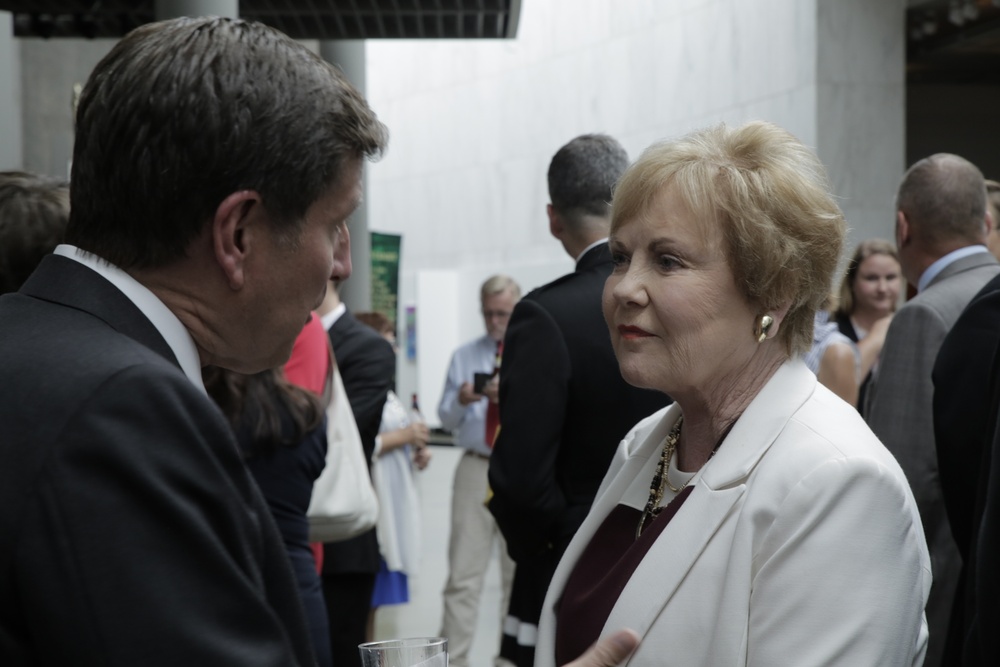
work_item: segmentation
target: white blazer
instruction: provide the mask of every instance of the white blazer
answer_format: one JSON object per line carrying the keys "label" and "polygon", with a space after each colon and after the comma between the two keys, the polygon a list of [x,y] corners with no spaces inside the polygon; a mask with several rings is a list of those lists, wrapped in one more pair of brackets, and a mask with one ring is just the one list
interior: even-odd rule
{"label": "white blazer", "polygon": [[[693,482],[693,491],[653,545],[625,587],[604,628],[602,637],[626,626],[638,632],[643,641],[628,663],[632,666],[780,666],[841,665],[853,667],[922,664],[928,634],[923,612],[931,582],[929,556],[915,502],[899,465],[867,427],[855,409],[823,387],[799,359],[785,363],[746,409],[713,457]],[[564,554],[547,593],[539,629],[535,667],[554,666],[555,606],[574,566],[593,535],[650,457],[658,457],[662,442],[681,413],[676,403],[639,423],[622,441],[589,514]]]}

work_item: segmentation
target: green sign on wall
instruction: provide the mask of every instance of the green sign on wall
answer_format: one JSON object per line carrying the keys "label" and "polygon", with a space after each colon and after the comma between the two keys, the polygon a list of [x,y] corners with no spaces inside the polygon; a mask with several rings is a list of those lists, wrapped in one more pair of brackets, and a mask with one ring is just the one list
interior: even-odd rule
{"label": "green sign on wall", "polygon": [[397,320],[398,286],[401,239],[400,235],[371,232],[371,297],[372,309],[383,314],[390,319],[395,328]]}

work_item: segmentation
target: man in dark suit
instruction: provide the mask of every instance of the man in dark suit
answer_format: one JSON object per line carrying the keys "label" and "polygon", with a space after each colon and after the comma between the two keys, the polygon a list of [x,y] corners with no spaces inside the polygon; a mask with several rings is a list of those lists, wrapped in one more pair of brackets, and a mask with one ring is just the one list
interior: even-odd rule
{"label": "man in dark suit", "polygon": [[[992,664],[969,658],[978,653],[979,639],[972,638],[981,586],[976,577],[978,545],[989,483],[994,436],[997,430],[1000,389],[1000,275],[990,281],[970,302],[943,342],[933,370],[934,392],[933,410],[935,439],[942,495],[952,533],[962,558],[962,566],[945,649],[944,664]],[[996,225],[1000,218],[1000,186],[994,181],[986,181],[988,217],[992,231],[987,234],[987,246],[995,257],[1000,251]],[[992,567],[996,560],[989,560],[987,567]]]}
{"label": "man in dark suit", "polygon": [[670,402],[665,395],[632,387],[623,381],[600,306],[604,284],[613,267],[607,243],[612,188],[629,164],[626,152],[612,137],[584,134],[558,150],[548,169],[550,203],[547,207],[550,231],[576,263],[576,271],[528,294],[514,309],[505,337],[503,365],[500,374],[500,433],[490,459],[489,478],[493,494],[488,506],[496,518],[516,567],[508,617],[505,622],[500,656],[522,667],[533,664],[535,634],[544,596],[558,560],[588,512],[619,441],[635,423]]}
{"label": "man in dark suit", "polygon": [[66,244],[47,257],[19,291],[0,299],[0,665],[146,666],[211,665],[304,666],[315,664],[288,558],[266,504],[240,457],[230,427],[203,389],[200,368],[211,364],[249,374],[283,364],[312,309],[322,300],[328,279],[345,277],[351,269],[345,221],[360,200],[362,162],[383,149],[387,131],[341,74],[296,42],[264,25],[208,17],[146,24],[123,38],[97,66],[83,91],[78,107]]}
{"label": "man in dark suit", "polygon": [[[967,596],[963,619],[961,655],[949,653],[948,657],[957,658],[951,664],[967,667],[991,667],[1000,663],[1000,635],[996,631],[1000,624],[1000,606],[996,603],[1000,595],[1000,574],[996,566],[1000,559],[1000,428],[994,434],[982,459],[985,463],[980,476],[980,493],[977,505],[977,530],[970,551],[972,556],[966,564]],[[1000,382],[994,381],[993,392],[990,396],[990,403],[995,409],[1000,401]],[[1000,376],[1000,357],[995,357],[991,366],[993,378]],[[995,422],[996,412],[991,416]],[[948,640],[955,638],[953,633]]]}
{"label": "man in dark suit", "polygon": [[[340,301],[336,283],[329,291],[321,309],[323,324],[327,328],[338,367],[359,433],[369,467],[373,456],[384,405],[395,376],[395,354],[390,343],[370,327],[357,320]],[[363,534],[341,542],[324,544],[322,582],[329,615],[333,663],[337,667],[360,664],[359,644],[368,640],[368,624],[374,586],[380,562],[376,530],[372,529]]]}
{"label": "man in dark suit", "polygon": [[1000,275],[990,281],[971,301],[943,341],[933,369],[934,396],[933,401],[934,433],[942,497],[952,533],[962,560],[943,664],[961,664],[975,610],[978,593],[974,575],[979,535],[986,500],[994,436],[997,430],[998,398],[1000,395],[1000,378],[997,374],[1000,360]]}
{"label": "man in dark suit", "polygon": [[903,273],[918,294],[897,311],[890,325],[869,392],[864,416],[870,427],[899,462],[906,475],[919,508],[932,564],[933,582],[926,607],[929,634],[925,667],[950,664],[942,658],[962,562],[944,505],[935,444],[933,368],[945,337],[972,299],[1000,270],[1000,266],[984,245],[987,233],[985,184],[979,168],[957,155],[936,154],[914,163],[905,174],[897,194],[896,240]]}

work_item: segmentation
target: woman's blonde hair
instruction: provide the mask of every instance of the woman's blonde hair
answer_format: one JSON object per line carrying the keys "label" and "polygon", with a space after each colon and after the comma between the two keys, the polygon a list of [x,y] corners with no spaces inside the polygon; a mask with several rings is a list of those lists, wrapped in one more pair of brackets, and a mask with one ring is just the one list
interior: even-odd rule
{"label": "woman's blonde hair", "polygon": [[875,255],[885,255],[892,258],[899,264],[899,256],[894,244],[884,239],[870,239],[859,243],[846,269],[845,274],[840,286],[838,304],[834,314],[838,316],[849,316],[853,314],[856,307],[854,295],[854,288],[857,278],[857,273],[862,262],[869,257]]}
{"label": "woman's blonde hair", "polygon": [[[806,352],[812,344],[814,315],[828,294],[842,249],[846,225],[842,214],[830,193],[825,171],[816,156],[790,133],[768,122],[755,121],[735,128],[722,124],[649,147],[623,176],[615,191],[612,210],[612,234],[624,223],[647,212],[653,198],[666,187],[673,188],[693,214],[706,225],[715,224],[723,234],[725,255],[743,296],[761,315],[791,304],[778,333],[789,356]],[[735,335],[752,335],[752,325]]]}

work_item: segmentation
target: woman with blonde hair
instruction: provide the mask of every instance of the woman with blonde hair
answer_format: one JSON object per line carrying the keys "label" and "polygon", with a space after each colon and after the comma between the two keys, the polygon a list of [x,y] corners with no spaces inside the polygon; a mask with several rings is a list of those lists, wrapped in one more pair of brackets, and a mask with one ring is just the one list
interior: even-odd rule
{"label": "woman with blonde hair", "polygon": [[631,384],[668,393],[676,403],[639,422],[621,443],[589,514],[566,551],[547,594],[537,638],[536,667],[563,664],[580,656],[593,642],[622,628],[634,629],[643,640],[627,664],[633,667],[672,665],[920,665],[926,648],[927,632],[923,609],[931,582],[930,565],[918,510],[901,469],[854,409],[818,383],[800,357],[811,345],[815,312],[825,298],[839,258],[845,225],[816,157],[789,133],[761,121],[734,128],[719,126],[649,148],[623,176],[615,192],[609,244],[616,267],[605,286],[603,308],[622,374]]}
{"label": "woman with blonde hair", "polygon": [[868,386],[884,342],[889,324],[898,304],[902,280],[901,267],[895,246],[887,240],[871,239],[862,242],[858,245],[848,265],[840,288],[838,305],[832,316],[840,332],[856,343],[860,354],[860,384],[857,403],[859,410],[863,407]]}

